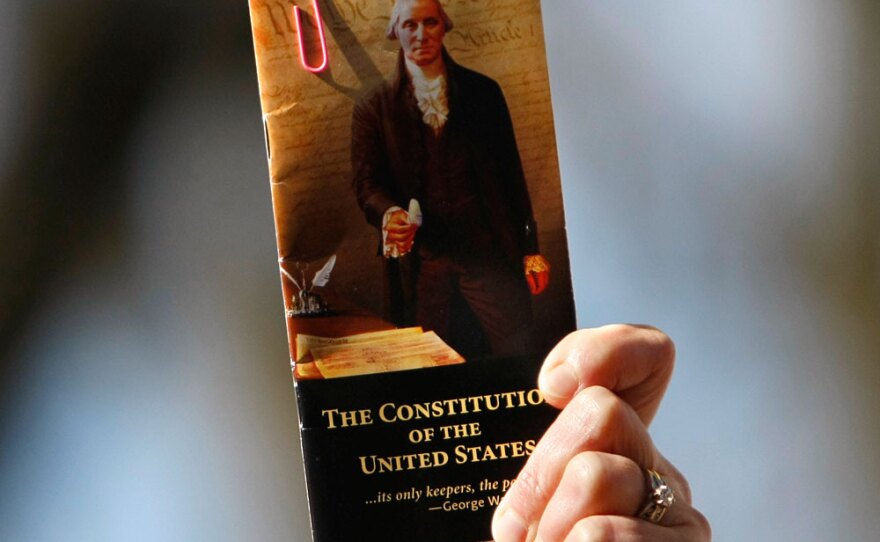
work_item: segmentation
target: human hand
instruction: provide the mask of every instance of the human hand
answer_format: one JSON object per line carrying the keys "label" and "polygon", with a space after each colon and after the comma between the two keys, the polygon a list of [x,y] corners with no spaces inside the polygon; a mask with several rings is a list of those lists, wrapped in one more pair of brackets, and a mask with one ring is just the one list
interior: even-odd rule
{"label": "human hand", "polygon": [[386,232],[385,243],[389,245],[396,245],[400,256],[404,255],[408,253],[412,250],[415,236],[418,226],[409,222],[409,214],[405,211],[400,209],[392,211],[384,227]]}
{"label": "human hand", "polygon": [[[633,542],[679,541],[700,542],[711,540],[711,529],[705,517],[692,507],[689,485],[680,472],[656,450],[646,429],[657,410],[672,373],[674,361],[674,345],[664,333],[649,327],[615,325],[575,332],[563,339],[549,354],[539,374],[539,385],[548,403],[563,410],[539,442],[527,463],[495,512],[492,529],[495,542],[564,542],[609,540]],[[646,468],[659,472],[675,493],[675,501],[657,525],[637,517],[646,505],[649,491]]]}
{"label": "human hand", "polygon": [[530,290],[533,295],[537,295],[544,291],[549,283],[549,276],[550,266],[548,261],[540,254],[528,255],[524,257],[524,268],[525,274]]}

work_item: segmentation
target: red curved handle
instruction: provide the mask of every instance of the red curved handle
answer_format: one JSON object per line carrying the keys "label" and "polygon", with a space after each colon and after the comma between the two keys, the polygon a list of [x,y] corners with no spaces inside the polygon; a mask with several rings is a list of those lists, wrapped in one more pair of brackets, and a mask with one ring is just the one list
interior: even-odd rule
{"label": "red curved handle", "polygon": [[314,15],[316,20],[319,40],[322,54],[320,64],[314,66],[309,64],[306,58],[302,29],[302,24],[299,6],[293,5],[293,11],[297,32],[300,58],[303,68],[310,72],[315,73],[323,71],[328,66],[328,54],[326,41],[323,28],[323,21],[320,12],[317,0],[313,0]]}

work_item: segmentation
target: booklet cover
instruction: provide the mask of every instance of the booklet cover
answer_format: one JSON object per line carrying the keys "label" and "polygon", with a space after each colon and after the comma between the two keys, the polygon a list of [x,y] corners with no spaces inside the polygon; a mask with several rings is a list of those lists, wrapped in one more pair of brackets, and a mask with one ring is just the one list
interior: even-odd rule
{"label": "booklet cover", "polygon": [[574,313],[554,130],[539,0],[249,0],[277,236],[279,270],[301,432],[314,541],[365,539],[479,542],[490,539],[490,515],[555,414],[535,388],[538,369],[547,350],[574,327]]}

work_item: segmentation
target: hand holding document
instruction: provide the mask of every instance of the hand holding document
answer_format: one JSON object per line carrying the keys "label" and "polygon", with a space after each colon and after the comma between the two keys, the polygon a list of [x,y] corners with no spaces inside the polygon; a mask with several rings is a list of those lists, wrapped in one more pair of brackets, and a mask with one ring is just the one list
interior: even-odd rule
{"label": "hand holding document", "polygon": [[396,258],[404,256],[412,250],[418,228],[422,225],[423,217],[419,202],[415,199],[410,199],[408,211],[395,207],[389,208],[383,220],[383,253],[386,258]]}

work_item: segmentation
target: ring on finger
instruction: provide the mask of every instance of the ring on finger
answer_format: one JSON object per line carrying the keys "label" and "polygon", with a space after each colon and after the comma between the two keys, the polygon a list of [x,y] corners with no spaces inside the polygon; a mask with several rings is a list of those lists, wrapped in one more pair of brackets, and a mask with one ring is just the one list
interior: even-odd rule
{"label": "ring on finger", "polygon": [[650,486],[649,491],[648,500],[639,513],[638,517],[655,524],[659,524],[666,512],[675,502],[675,496],[674,492],[659,473],[651,469],[646,469],[647,478]]}

